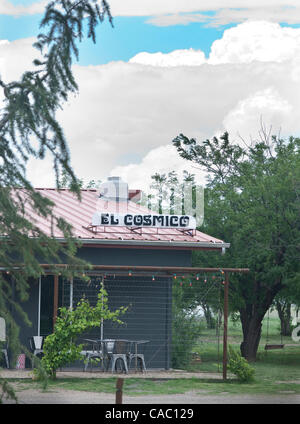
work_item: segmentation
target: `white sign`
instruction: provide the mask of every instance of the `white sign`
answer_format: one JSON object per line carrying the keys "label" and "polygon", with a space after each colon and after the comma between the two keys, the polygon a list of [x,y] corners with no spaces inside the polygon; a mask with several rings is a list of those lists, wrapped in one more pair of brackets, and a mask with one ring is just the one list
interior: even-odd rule
{"label": "white sign", "polygon": [[115,226],[138,227],[149,227],[170,228],[196,229],[196,221],[194,217],[187,215],[166,215],[160,214],[156,215],[148,214],[129,214],[131,213],[124,214],[101,212],[97,212],[93,215],[92,222],[92,226]]}

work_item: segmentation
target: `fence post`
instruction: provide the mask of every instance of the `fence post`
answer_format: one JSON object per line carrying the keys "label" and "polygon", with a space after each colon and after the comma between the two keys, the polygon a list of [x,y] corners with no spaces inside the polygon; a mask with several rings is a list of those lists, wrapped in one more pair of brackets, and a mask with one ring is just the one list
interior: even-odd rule
{"label": "fence post", "polygon": [[224,321],[223,342],[223,379],[226,380],[227,376],[227,341],[228,321],[228,301],[229,281],[229,274],[226,270],[225,275],[224,296]]}
{"label": "fence post", "polygon": [[115,403],[118,404],[122,404],[122,394],[123,380],[125,379],[121,378],[119,378],[117,379],[116,388],[116,394]]}

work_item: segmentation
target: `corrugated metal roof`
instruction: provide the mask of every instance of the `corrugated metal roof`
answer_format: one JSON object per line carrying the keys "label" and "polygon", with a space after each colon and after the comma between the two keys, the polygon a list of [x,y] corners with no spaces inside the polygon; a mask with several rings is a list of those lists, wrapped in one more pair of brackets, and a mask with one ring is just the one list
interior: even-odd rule
{"label": "corrugated metal roof", "polygon": [[[81,190],[81,201],[79,201],[76,195],[67,189],[57,190],[58,189],[38,188],[36,190],[45,197],[49,199],[55,204],[54,211],[55,215],[66,220],[73,228],[73,233],[76,238],[80,239],[85,243],[91,243],[100,244],[110,242],[121,246],[132,243],[139,243],[144,245],[159,244],[166,243],[169,247],[183,243],[190,247],[221,248],[230,246],[221,240],[196,230],[190,231],[183,231],[179,229],[163,228],[154,228],[132,229],[125,227],[116,226],[112,227],[103,226],[95,228],[91,228],[92,216],[97,211],[107,212],[130,213],[135,214],[152,212],[145,208],[131,201],[118,203],[113,201],[106,201],[98,197],[98,192],[94,189]],[[27,213],[31,220],[44,232],[57,238],[63,238],[62,233],[46,219],[36,214],[32,208],[28,206]]]}

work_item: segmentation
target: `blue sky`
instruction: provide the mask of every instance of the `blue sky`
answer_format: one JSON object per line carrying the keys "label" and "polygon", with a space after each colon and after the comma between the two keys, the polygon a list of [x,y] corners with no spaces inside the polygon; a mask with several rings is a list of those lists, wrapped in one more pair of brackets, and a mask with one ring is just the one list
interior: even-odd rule
{"label": "blue sky", "polygon": [[[197,23],[191,23],[188,25],[158,26],[148,23],[148,17],[128,17],[116,16],[113,21],[114,27],[111,26],[107,19],[102,24],[97,27],[97,47],[89,40],[85,40],[81,43],[80,52],[79,64],[84,65],[97,65],[119,60],[127,61],[138,53],[145,51],[151,53],[159,51],[167,53],[177,49],[187,49],[192,48],[196,50],[201,49],[208,57],[213,41],[222,37],[224,30],[234,25],[226,25],[221,28],[209,27],[205,24]],[[39,32],[39,24],[42,18],[42,14],[38,14],[31,16],[21,16],[19,17],[0,15],[0,39],[6,39],[10,41],[27,37],[35,37]],[[20,4],[17,0],[13,4]]]}
{"label": "blue sky", "polygon": [[[109,175],[120,175],[134,188],[140,188],[154,173],[175,170],[179,173],[186,169],[204,178],[199,170],[180,158],[172,146],[172,139],[180,133],[202,140],[228,131],[236,141],[260,138],[261,121],[276,134],[299,136],[300,130],[299,118],[300,102],[300,0],[190,0],[109,0],[115,25],[113,29],[107,20],[97,28],[97,45],[85,40],[80,46],[79,62],[74,67],[74,73],[79,86],[79,93],[66,104],[58,117],[65,131],[75,172],[86,181],[102,179]],[[37,53],[32,48],[33,37],[37,36],[44,6],[31,0],[0,0],[0,72],[4,78],[17,78],[19,74],[29,67]],[[37,186],[53,186],[53,180],[50,159],[40,163],[33,163],[28,166],[29,177]]]}

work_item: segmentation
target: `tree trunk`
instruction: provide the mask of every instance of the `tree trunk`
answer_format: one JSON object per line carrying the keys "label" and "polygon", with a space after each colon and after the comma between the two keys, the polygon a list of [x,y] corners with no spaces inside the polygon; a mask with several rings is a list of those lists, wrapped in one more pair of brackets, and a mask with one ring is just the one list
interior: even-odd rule
{"label": "tree trunk", "polygon": [[[273,302],[275,297],[282,287],[280,277],[268,290],[262,290],[262,286],[259,281],[255,281],[253,285],[252,297],[250,302],[246,304],[244,308],[240,310],[240,317],[242,325],[243,335],[243,340],[240,347],[242,356],[249,361],[255,361],[260,340],[261,337],[262,323],[263,318]],[[244,299],[249,301],[249,291],[245,293]]]}
{"label": "tree trunk", "polygon": [[242,356],[250,362],[255,361],[260,340],[261,336],[262,320],[261,314],[254,314],[249,318],[246,314],[241,311],[241,317],[243,332],[243,340],[240,347]]}
{"label": "tree trunk", "polygon": [[203,310],[207,325],[208,330],[209,329],[213,329],[216,327],[216,323],[211,310],[209,306],[205,304],[202,303],[201,306]]}
{"label": "tree trunk", "polygon": [[291,336],[292,331],[291,320],[291,304],[288,302],[284,302],[276,301],[276,308],[280,319],[281,331],[281,335],[284,336]]}

